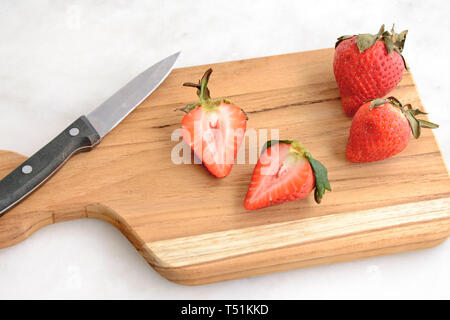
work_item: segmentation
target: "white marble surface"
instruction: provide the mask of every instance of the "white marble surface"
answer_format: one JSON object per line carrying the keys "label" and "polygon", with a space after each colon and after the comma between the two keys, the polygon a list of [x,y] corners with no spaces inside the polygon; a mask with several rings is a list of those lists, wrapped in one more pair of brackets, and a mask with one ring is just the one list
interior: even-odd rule
{"label": "white marble surface", "polygon": [[[13,150],[30,156],[79,115],[95,107],[129,79],[152,63],[178,50],[184,51],[177,66],[185,66],[330,47],[338,35],[362,32],[376,32],[381,23],[396,23],[399,30],[406,28],[410,30],[404,53],[413,73],[424,103],[430,113],[431,120],[442,124],[436,133],[447,163],[450,162],[450,118],[448,94],[450,90],[449,46],[443,34],[450,32],[449,20],[450,2],[444,0],[422,2],[404,1],[222,1],[25,1],[1,0],[0,6],[0,149]],[[119,231],[102,221],[84,220],[62,223],[44,228],[16,246],[0,250],[0,298],[260,298],[450,298],[450,240],[434,249],[300,270],[198,287],[184,287],[166,281],[150,268]]]}

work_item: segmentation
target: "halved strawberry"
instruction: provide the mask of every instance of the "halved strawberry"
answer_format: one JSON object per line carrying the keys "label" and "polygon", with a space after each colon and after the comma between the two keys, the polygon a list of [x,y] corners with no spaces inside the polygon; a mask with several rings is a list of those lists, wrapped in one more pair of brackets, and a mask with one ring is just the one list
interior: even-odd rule
{"label": "halved strawberry", "polygon": [[307,150],[296,141],[284,140],[282,141],[268,141],[255,167],[249,188],[244,202],[244,206],[248,211],[286,202],[304,198],[315,188],[315,200],[319,204],[326,190],[332,191],[327,175],[327,170],[319,161],[315,160]]}
{"label": "halved strawberry", "polygon": [[212,100],[207,84],[213,69],[208,69],[198,84],[194,83],[184,83],[183,85],[197,88],[197,93],[200,99],[199,102],[189,105],[184,108],[178,109],[187,113],[182,120],[182,133],[184,141],[188,144],[202,162],[213,175],[220,178],[227,176],[230,172],[239,148],[245,135],[247,116],[243,110],[225,99],[220,99]]}

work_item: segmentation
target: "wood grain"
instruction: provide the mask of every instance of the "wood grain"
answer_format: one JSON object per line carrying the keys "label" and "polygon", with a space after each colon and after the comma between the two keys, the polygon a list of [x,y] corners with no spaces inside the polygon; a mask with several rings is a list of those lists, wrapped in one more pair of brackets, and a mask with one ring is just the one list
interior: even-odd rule
{"label": "wood grain", "polygon": [[[318,242],[333,241],[338,238],[359,234],[363,230],[364,234],[391,229],[398,229],[415,221],[408,230],[414,235],[428,232],[429,225],[424,231],[423,229],[426,224],[432,222],[440,222],[432,224],[433,230],[433,239],[439,239],[445,236],[450,227],[450,223],[448,219],[448,208],[450,204],[450,198],[446,198],[374,209],[352,213],[331,214],[324,216],[258,226],[166,240],[147,243],[146,248],[153,253],[156,258],[155,261],[158,266],[167,268],[180,267],[223,259],[235,256],[243,255],[296,245],[303,245]],[[405,233],[396,235],[404,238]],[[425,210],[428,214],[424,215]]]}
{"label": "wood grain", "polygon": [[[450,234],[450,180],[438,146],[431,130],[424,130],[421,138],[411,142],[407,149],[395,157],[380,162],[365,164],[352,164],[345,159],[345,147],[351,120],[343,113],[331,66],[334,49],[320,50],[174,70],[165,82],[91,152],[77,155],[72,159],[45,185],[0,219],[0,247],[10,246],[25,239],[39,228],[53,223],[81,218],[98,218],[108,221],[121,230],[148,262],[162,275],[175,282],[192,285],[226,280],[303,267],[429,247],[444,241]],[[325,195],[321,205],[316,205],[312,197],[248,213],[242,206],[254,164],[235,164],[230,176],[217,180],[200,165],[174,164],[170,158],[172,149],[179,141],[171,141],[171,133],[179,127],[183,114],[172,110],[196,100],[195,89],[181,87],[182,82],[198,80],[208,66],[213,68],[210,88],[214,97],[226,97],[246,110],[249,116],[248,129],[279,129],[281,139],[299,139],[328,169],[333,191]],[[416,107],[422,107],[411,73],[406,72],[399,86],[391,94]],[[23,156],[10,152],[0,151],[0,175],[4,176],[24,160]]]}

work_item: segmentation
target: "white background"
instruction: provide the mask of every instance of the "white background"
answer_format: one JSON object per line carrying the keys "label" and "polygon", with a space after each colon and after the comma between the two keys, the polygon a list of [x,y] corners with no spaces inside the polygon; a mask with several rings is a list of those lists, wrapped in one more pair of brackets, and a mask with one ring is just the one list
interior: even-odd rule
{"label": "white background", "polygon": [[[377,32],[380,25],[396,23],[397,30],[409,29],[404,55],[409,63],[422,98],[432,120],[442,125],[435,132],[447,162],[450,163],[450,115],[449,108],[450,76],[448,43],[450,2],[442,1],[224,1],[24,1],[2,0],[0,4],[0,148],[30,155],[44,145],[77,117],[90,111],[135,75],[153,63],[177,51],[183,50],[177,67],[332,47],[337,37],[344,34]],[[224,298],[450,298],[450,240],[438,247],[426,250],[287,272],[197,287],[183,287],[163,279],[149,266],[120,232],[105,222],[93,220],[80,220],[48,226],[18,245],[0,250],[0,298]]]}

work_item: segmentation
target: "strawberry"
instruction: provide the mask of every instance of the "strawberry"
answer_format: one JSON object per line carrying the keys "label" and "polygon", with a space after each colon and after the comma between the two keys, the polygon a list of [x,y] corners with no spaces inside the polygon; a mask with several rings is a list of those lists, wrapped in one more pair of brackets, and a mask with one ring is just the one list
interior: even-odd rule
{"label": "strawberry", "polygon": [[282,141],[268,141],[265,146],[261,155],[254,169],[251,181],[244,203],[244,207],[248,210],[252,210],[270,206],[277,204],[304,198],[315,188],[315,200],[319,204],[326,190],[332,191],[327,176],[327,170],[319,161],[315,160],[307,150],[296,141],[284,140]]}
{"label": "strawberry", "polygon": [[406,148],[410,140],[411,131],[415,139],[420,137],[421,128],[437,128],[438,125],[425,120],[416,118],[417,115],[425,113],[417,109],[413,109],[410,104],[403,106],[395,97],[390,97],[386,99],[376,99],[361,106],[355,115],[352,122],[347,146],[346,155],[349,161],[357,163],[376,161],[388,158],[397,154]]}
{"label": "strawberry", "polygon": [[210,92],[207,86],[212,69],[208,69],[198,84],[194,83],[185,83],[182,85],[196,88],[200,101],[179,109],[186,113],[182,120],[182,135],[185,142],[189,145],[196,155],[213,175],[219,178],[227,176],[230,172],[239,148],[243,140],[246,128],[247,116],[243,110],[225,99],[218,99],[212,100],[210,96]]}
{"label": "strawberry", "polygon": [[396,87],[401,80],[406,66],[402,53],[407,34],[407,30],[397,34],[392,27],[391,33],[384,30],[384,24],[376,35],[370,34],[363,34],[339,37],[335,47],[335,51],[333,67],[334,73],[339,89],[343,108],[347,115],[353,116],[360,106],[367,101],[383,97]]}

